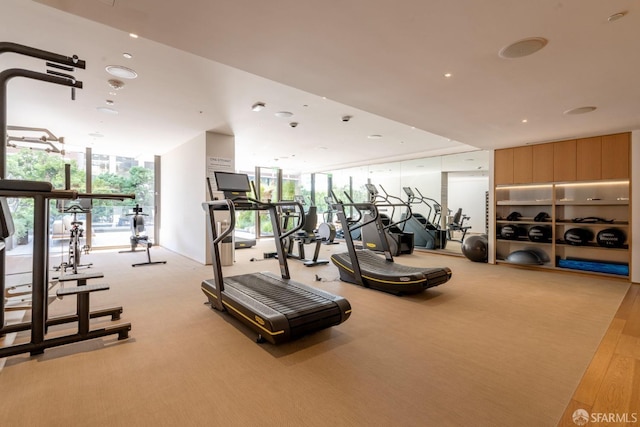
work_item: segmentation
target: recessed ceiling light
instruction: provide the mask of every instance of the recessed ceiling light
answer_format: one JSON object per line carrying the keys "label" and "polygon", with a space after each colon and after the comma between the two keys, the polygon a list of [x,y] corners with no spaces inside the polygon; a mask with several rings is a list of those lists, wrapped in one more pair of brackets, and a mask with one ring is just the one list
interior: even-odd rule
{"label": "recessed ceiling light", "polygon": [[124,54],[123,52],[123,57],[127,59],[132,59],[133,57],[133,55],[129,53],[125,52]]}
{"label": "recessed ceiling light", "polygon": [[293,116],[293,113],[286,111],[280,111],[275,113],[275,116],[281,118],[288,118]]}
{"label": "recessed ceiling light", "polygon": [[382,135],[376,134],[371,134],[373,135],[368,135],[367,139],[378,139],[382,138]]}
{"label": "recessed ceiling light", "polygon": [[256,103],[252,105],[251,109],[253,110],[251,111],[257,112],[261,111],[265,108],[265,104],[262,102],[256,102]]}
{"label": "recessed ceiling light", "polygon": [[445,78],[449,78],[453,75],[450,73],[445,73],[444,76]]}
{"label": "recessed ceiling light", "polygon": [[104,68],[108,73],[116,77],[128,79],[134,79],[139,75],[135,71],[129,68],[117,65],[110,65]]}
{"label": "recessed ceiling light", "polygon": [[104,101],[106,102],[105,103],[108,105],[114,105],[114,101],[109,99],[108,99]]}
{"label": "recessed ceiling light", "polygon": [[585,106],[583,107],[579,107],[567,110],[563,112],[563,114],[568,115],[572,115],[583,114],[591,112],[596,110],[598,108],[594,106]]}
{"label": "recessed ceiling light", "polygon": [[530,55],[540,50],[546,46],[548,42],[547,39],[540,37],[533,37],[520,40],[505,47],[499,51],[499,56],[508,59],[518,58]]}
{"label": "recessed ceiling light", "polygon": [[627,13],[627,11],[624,11],[620,12],[610,15],[607,19],[608,22],[613,22],[618,20],[624,17]]}
{"label": "recessed ceiling light", "polygon": [[526,123],[529,121],[526,119],[522,119],[521,121],[522,123]]}
{"label": "recessed ceiling light", "polygon": [[138,35],[134,33],[130,33],[129,36],[132,38],[137,39],[139,36]]}
{"label": "recessed ceiling light", "polygon": [[112,108],[106,107],[97,107],[96,109],[101,112],[114,115],[118,114],[118,111]]}

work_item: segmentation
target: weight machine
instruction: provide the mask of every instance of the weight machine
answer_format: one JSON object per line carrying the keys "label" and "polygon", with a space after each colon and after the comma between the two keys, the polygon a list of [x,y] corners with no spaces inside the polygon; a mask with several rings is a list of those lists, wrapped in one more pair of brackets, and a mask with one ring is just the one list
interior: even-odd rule
{"label": "weight machine", "polygon": [[136,263],[132,264],[132,267],[161,264],[166,264],[168,261],[151,261],[150,253],[150,249],[154,244],[149,240],[149,236],[147,235],[144,220],[144,216],[149,216],[143,213],[143,209],[137,203],[131,213],[126,216],[130,216],[130,224],[131,232],[130,241],[131,249],[126,251],[119,251],[122,253],[141,252],[136,249],[139,245],[145,248],[147,256],[147,262]]}

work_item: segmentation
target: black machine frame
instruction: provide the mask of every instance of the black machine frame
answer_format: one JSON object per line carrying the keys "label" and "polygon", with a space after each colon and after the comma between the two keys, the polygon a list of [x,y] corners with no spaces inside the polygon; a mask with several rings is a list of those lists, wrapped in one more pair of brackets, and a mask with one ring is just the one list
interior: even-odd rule
{"label": "black machine frame", "polygon": [[[305,211],[299,202],[264,202],[248,198],[242,189],[236,188],[227,190],[219,184],[218,175],[228,172],[215,172],[219,192],[223,191],[225,199],[205,202],[201,205],[207,213],[207,227],[211,245],[212,266],[214,275],[213,279],[202,281],[201,288],[213,309],[227,312],[239,320],[257,333],[256,342],[268,341],[273,344],[279,344],[322,329],[337,325],[348,319],[351,313],[351,306],[346,299],[307,285],[291,280],[286,254],[283,245],[283,239],[294,233],[302,227],[302,220],[286,233],[281,230],[278,208],[294,206],[301,215]],[[280,269],[280,276],[266,272],[224,277],[220,257],[219,244],[233,232],[236,223],[235,210],[265,210],[269,212],[273,229],[277,258]],[[225,212],[230,226],[218,232],[216,212]]]}
{"label": "black machine frame", "polygon": [[[341,280],[366,287],[398,295],[419,293],[426,289],[446,283],[452,276],[451,270],[447,267],[414,267],[406,266],[395,263],[385,231],[385,227],[380,217],[377,206],[372,202],[352,203],[344,203],[334,196],[335,203],[333,207],[336,211],[344,232],[345,243],[348,249],[346,253],[333,254],[330,259],[338,268]],[[357,250],[354,243],[351,233],[359,228],[372,224],[378,232],[384,258],[367,249]],[[359,217],[364,219],[360,222],[350,221],[345,212],[345,207],[353,208],[359,213]],[[368,211],[369,215],[362,214]]]}

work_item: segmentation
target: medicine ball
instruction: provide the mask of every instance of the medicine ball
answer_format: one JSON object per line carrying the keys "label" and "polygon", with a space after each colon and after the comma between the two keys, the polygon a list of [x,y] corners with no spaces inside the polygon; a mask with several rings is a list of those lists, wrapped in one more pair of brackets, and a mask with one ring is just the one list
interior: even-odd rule
{"label": "medicine ball", "polygon": [[463,254],[470,260],[474,262],[488,262],[488,240],[486,235],[474,235],[466,238],[462,244],[461,249]]}
{"label": "medicine ball", "polygon": [[506,219],[509,221],[517,221],[523,216],[518,212],[513,212],[509,214]]}
{"label": "medicine ball", "polygon": [[552,230],[550,226],[532,226],[528,232],[528,236],[529,240],[536,242],[550,242],[552,238]]}
{"label": "medicine ball", "polygon": [[604,247],[619,248],[623,246],[626,239],[626,235],[622,230],[615,228],[605,229],[598,232],[596,239],[598,245]]}
{"label": "medicine ball", "polygon": [[591,230],[583,228],[573,228],[566,231],[564,235],[564,239],[567,244],[572,245],[578,246],[587,244],[589,241],[593,240],[594,236],[593,232]]}
{"label": "medicine ball", "polygon": [[501,227],[500,234],[501,238],[511,240],[517,240],[520,236],[524,235],[522,227],[516,225],[508,224]]}
{"label": "medicine ball", "polygon": [[540,212],[534,217],[534,221],[537,222],[543,222],[548,221],[550,220],[550,216],[548,213],[544,212]]}

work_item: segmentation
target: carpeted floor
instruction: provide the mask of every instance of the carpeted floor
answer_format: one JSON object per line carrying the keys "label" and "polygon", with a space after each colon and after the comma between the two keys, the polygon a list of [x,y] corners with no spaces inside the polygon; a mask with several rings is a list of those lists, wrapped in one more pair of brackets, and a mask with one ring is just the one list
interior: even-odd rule
{"label": "carpeted floor", "polygon": [[[134,268],[129,264],[145,260],[143,253],[92,252],[86,259],[94,263],[93,271],[102,271],[112,290],[92,295],[92,308],[123,305],[123,322],[132,322],[131,338],[122,342],[110,337],[49,349],[39,356],[20,355],[8,358],[0,374],[0,424],[6,426],[196,426],[205,425],[270,426],[556,426],[630,284],[618,280],[473,263],[464,258],[420,253],[395,258],[398,263],[411,265],[450,266],[454,277],[447,283],[418,295],[397,297],[338,281],[338,271],[332,264],[307,268],[297,261],[289,260],[293,278],[348,298],[354,311],[350,319],[340,325],[280,346],[254,343],[253,334],[228,315],[210,310],[199,283],[212,275],[212,269],[160,248],[152,248],[152,258],[168,260],[168,264]],[[261,260],[263,252],[272,250],[272,241],[255,248],[236,251],[236,265],[224,269],[227,276],[256,270],[278,272],[277,260]],[[73,312],[76,299],[67,297],[51,304],[50,315]],[[331,251],[345,251],[344,244],[322,247],[321,257],[328,258]],[[29,338],[20,333],[15,342]],[[51,334],[66,327],[54,327]]]}

